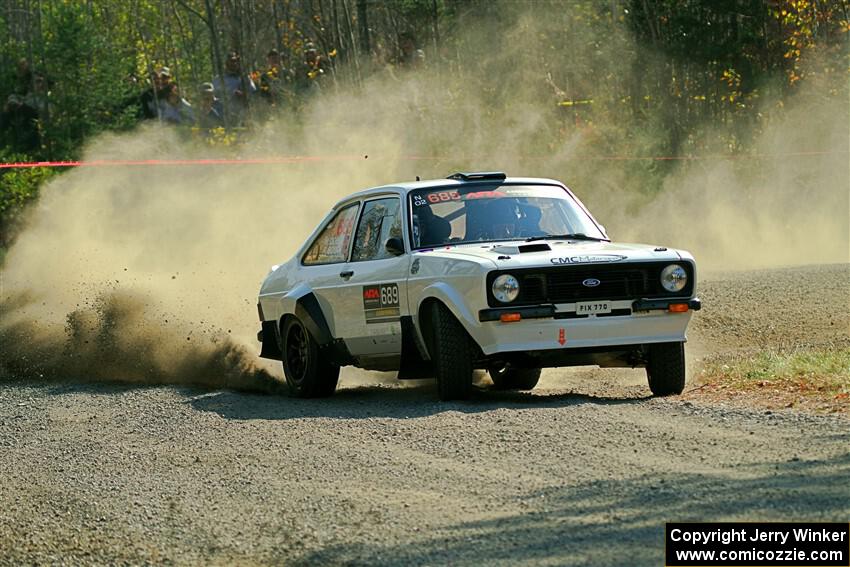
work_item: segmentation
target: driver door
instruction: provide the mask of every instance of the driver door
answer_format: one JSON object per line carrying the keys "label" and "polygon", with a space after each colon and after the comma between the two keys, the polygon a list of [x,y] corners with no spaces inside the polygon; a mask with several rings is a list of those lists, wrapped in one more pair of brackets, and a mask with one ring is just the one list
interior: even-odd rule
{"label": "driver door", "polygon": [[391,237],[403,240],[402,203],[400,197],[396,195],[375,198],[364,202],[356,230],[350,261],[346,264],[345,273],[349,274],[341,289],[346,307],[345,321],[339,324],[345,328],[337,335],[344,338],[349,351],[353,356],[380,356],[399,355],[401,351],[401,328],[400,317],[409,313],[406,288],[410,257],[407,252],[397,255],[387,250],[386,243]]}

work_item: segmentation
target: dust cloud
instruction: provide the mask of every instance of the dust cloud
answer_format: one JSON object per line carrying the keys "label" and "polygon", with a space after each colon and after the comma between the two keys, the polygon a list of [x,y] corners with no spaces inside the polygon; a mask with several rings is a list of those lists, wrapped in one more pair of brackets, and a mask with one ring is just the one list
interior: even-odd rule
{"label": "dust cloud", "polygon": [[[668,174],[659,192],[646,192],[643,179],[622,161],[593,161],[595,137],[615,119],[598,115],[594,129],[580,127],[557,112],[544,70],[532,67],[535,20],[526,15],[502,33],[524,42],[504,41],[486,60],[482,54],[460,79],[456,70],[432,64],[417,73],[379,72],[354,90],[328,88],[299,115],[284,113],[258,129],[234,151],[242,158],[289,155],[334,156],[328,160],[273,164],[139,167],[81,167],[59,176],[42,189],[40,201],[29,212],[25,228],[7,254],[0,275],[0,377],[110,379],[140,382],[190,383],[262,390],[274,389],[280,368],[258,360],[256,293],[270,266],[289,259],[336,200],[358,189],[403,180],[439,178],[458,170],[505,170],[509,175],[555,177],[574,189],[616,240],[642,241],[690,249],[704,270],[848,261],[847,100],[811,100],[801,94],[757,142],[762,159],[685,161]],[[233,155],[234,149],[212,149],[156,124],[97,138],[85,149],[84,160],[191,159]],[[603,53],[614,67],[632,64],[621,52]],[[835,152],[794,158],[782,154],[801,150]],[[560,129],[566,142],[555,147],[545,142]],[[564,39],[581,55],[581,36]],[[484,35],[480,28],[465,44],[473,47]]]}
{"label": "dust cloud", "polygon": [[847,263],[850,259],[850,119],[846,100],[825,100],[816,105],[802,104],[811,98],[804,93],[776,124],[771,125],[756,143],[756,157],[733,160],[709,159],[689,162],[666,178],[661,192],[643,203],[627,195],[623,201],[627,206],[616,210],[603,206],[598,214],[612,226],[612,234],[619,239],[664,244],[692,251],[702,271],[751,269],[806,264]]}

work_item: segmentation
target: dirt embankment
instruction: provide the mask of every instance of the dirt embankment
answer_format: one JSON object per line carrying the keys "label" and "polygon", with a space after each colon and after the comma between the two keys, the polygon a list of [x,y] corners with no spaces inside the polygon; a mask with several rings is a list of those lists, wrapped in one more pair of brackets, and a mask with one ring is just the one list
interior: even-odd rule
{"label": "dirt embankment", "polygon": [[706,307],[696,315],[689,330],[689,352],[698,356],[745,349],[782,348],[850,344],[850,264],[831,264],[760,270],[710,273],[703,275],[699,285],[699,294]]}
{"label": "dirt embankment", "polygon": [[850,267],[846,263],[770,270],[757,270],[744,273],[708,274],[701,294],[707,302],[706,309],[697,316],[691,329],[691,380],[683,398],[701,402],[726,403],[768,409],[792,408],[819,413],[835,413],[850,417]]}

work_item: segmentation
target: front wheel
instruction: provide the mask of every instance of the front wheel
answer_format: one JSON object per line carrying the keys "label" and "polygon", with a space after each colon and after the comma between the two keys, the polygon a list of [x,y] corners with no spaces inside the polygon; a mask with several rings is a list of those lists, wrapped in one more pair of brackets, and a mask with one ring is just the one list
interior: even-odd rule
{"label": "front wheel", "polygon": [[541,369],[537,368],[519,368],[513,367],[509,364],[495,368],[490,368],[488,371],[496,389],[503,390],[532,390],[538,383],[541,373]]}
{"label": "front wheel", "polygon": [[468,398],[472,389],[474,347],[471,339],[461,325],[448,309],[442,304],[435,302],[432,306],[431,312],[433,332],[432,337],[432,354],[438,389],[438,395],[441,400],[460,400]]}
{"label": "front wheel", "polygon": [[648,361],[646,369],[650,389],[655,396],[665,396],[681,394],[685,385],[685,358],[683,342],[668,343],[650,344],[648,350]]}
{"label": "front wheel", "polygon": [[288,319],[284,325],[282,334],[283,340],[283,368],[290,394],[295,397],[307,398],[312,397],[326,397],[334,394],[338,381],[340,367],[320,358],[318,345],[301,321],[293,316]]}

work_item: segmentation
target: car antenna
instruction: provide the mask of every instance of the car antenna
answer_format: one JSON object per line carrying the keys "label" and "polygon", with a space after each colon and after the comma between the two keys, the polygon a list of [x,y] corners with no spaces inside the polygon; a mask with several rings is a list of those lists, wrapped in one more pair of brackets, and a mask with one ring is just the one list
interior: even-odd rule
{"label": "car antenna", "polygon": [[420,176],[418,175],[416,175],[416,180],[417,182],[420,181]]}

